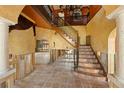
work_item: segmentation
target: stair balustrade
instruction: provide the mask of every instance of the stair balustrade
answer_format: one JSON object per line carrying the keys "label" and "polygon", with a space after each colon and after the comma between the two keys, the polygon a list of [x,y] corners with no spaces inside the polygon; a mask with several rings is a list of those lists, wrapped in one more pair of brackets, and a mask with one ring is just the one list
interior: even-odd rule
{"label": "stair balustrade", "polygon": [[66,37],[68,37],[73,40],[72,41],[71,43],[74,42],[73,44],[75,44],[74,47],[75,45],[73,54],[74,56],[74,69],[75,71],[78,67],[79,61],[79,50],[80,40],[79,35],[77,31],[78,30],[76,30],[67,22],[62,18],[60,17],[54,17],[53,19],[53,23],[58,27],[60,28],[64,35],[65,33]]}
{"label": "stair balustrade", "polygon": [[[39,7],[41,11],[40,11],[45,18],[46,16],[46,20],[48,20],[50,22],[54,29],[56,29],[56,32],[60,34],[60,36],[61,36],[70,44],[74,47],[74,51],[76,52],[73,52],[74,54],[73,53],[74,57],[74,61],[75,59],[74,63],[74,67],[75,69],[78,68],[79,58],[79,46],[80,44],[79,35],[77,31],[78,30],[76,30],[66,21],[62,18],[58,16],[55,15],[52,10],[50,6],[46,5],[43,5]],[[44,14],[49,14],[47,16]]]}

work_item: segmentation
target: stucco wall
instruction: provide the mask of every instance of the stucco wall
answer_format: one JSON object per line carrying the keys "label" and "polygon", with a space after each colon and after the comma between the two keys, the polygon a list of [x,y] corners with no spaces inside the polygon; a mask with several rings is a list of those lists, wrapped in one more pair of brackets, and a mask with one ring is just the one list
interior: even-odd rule
{"label": "stucco wall", "polygon": [[2,17],[14,22],[17,23],[18,19],[18,17],[24,7],[24,5],[0,5],[0,17]]}
{"label": "stucco wall", "polygon": [[110,74],[114,74],[115,72],[114,73],[115,69],[115,61],[116,63],[115,56],[115,47],[116,43],[115,45],[116,36],[116,32],[117,28],[115,28],[110,34],[108,40],[108,73]]}
{"label": "stucco wall", "polygon": [[16,55],[25,54],[31,53],[35,52],[35,37],[33,35],[33,31],[32,30],[34,29],[30,28],[26,30],[13,30],[9,35],[9,52]]}
{"label": "stucco wall", "polygon": [[[62,28],[65,32],[69,33],[69,35],[75,38],[77,38],[77,34],[75,33],[76,30],[78,32],[80,39],[80,43],[81,45],[85,45],[86,43],[86,26],[80,26],[82,25],[78,26],[63,26]],[[75,31],[74,31],[74,30],[75,30]]]}
{"label": "stucco wall", "polygon": [[108,38],[110,33],[115,27],[115,21],[113,20],[108,20],[106,17],[105,10],[102,8],[94,17],[88,24],[87,27],[87,35],[90,35],[91,37],[91,44],[93,48],[97,54],[97,55],[105,70],[107,72],[108,65],[107,61],[108,63]]}
{"label": "stucco wall", "polygon": [[[70,49],[74,48],[64,39],[58,34],[55,34],[55,31],[49,29],[39,28],[41,27],[36,27],[36,35],[37,33],[36,37],[33,36],[33,32],[32,30],[34,29],[30,28],[26,30],[13,30],[9,35],[9,53],[11,53],[15,55],[27,54],[35,52],[35,46],[36,44],[35,37],[37,40],[46,39],[48,40],[50,44],[50,48],[63,49],[67,48],[68,47]],[[53,43],[53,42],[55,42],[55,48]]]}
{"label": "stucco wall", "polygon": [[87,27],[87,35],[90,35],[91,37],[91,41],[92,47],[96,50],[94,51],[107,52],[108,42],[108,37],[110,33],[115,27],[115,21],[113,20],[109,20],[107,19],[105,14],[105,10],[102,8],[94,17],[88,24]]}
{"label": "stucco wall", "polygon": [[81,45],[85,45],[86,43],[86,26],[71,26],[78,31],[80,39],[80,43]]}
{"label": "stucco wall", "polygon": [[105,5],[101,6],[103,7],[106,13],[106,16],[110,14],[116,9],[120,6],[118,5]]}
{"label": "stucco wall", "polygon": [[[69,48],[73,48],[69,43],[58,34],[56,32],[56,35],[54,30],[46,29],[38,27],[36,28],[36,32],[37,36],[36,34],[36,39],[39,40],[45,39],[49,41],[50,47],[51,48],[62,49],[66,49],[68,47]],[[55,48],[53,43],[53,42],[55,42]]]}

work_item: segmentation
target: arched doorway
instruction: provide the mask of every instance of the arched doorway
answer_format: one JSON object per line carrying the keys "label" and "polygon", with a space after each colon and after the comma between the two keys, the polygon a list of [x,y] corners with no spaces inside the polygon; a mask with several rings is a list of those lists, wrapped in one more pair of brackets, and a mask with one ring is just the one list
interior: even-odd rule
{"label": "arched doorway", "polygon": [[108,40],[108,74],[114,74],[115,72],[115,46],[116,42],[115,44],[116,40],[116,27],[110,34]]}

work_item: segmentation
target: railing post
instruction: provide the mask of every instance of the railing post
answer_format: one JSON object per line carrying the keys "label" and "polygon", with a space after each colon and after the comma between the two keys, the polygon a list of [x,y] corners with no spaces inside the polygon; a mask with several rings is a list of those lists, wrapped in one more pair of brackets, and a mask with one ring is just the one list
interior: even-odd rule
{"label": "railing post", "polygon": [[77,67],[78,69],[79,59],[79,49],[77,47]]}
{"label": "railing post", "polygon": [[80,42],[78,32],[77,35],[77,44],[76,48],[77,52],[76,50],[77,59],[76,62],[77,60],[77,67],[76,67],[78,70],[79,60],[79,48]]}
{"label": "railing post", "polygon": [[74,72],[76,69],[76,62],[75,59],[76,61],[75,55],[76,57],[76,51],[75,48],[73,53],[74,61]]}

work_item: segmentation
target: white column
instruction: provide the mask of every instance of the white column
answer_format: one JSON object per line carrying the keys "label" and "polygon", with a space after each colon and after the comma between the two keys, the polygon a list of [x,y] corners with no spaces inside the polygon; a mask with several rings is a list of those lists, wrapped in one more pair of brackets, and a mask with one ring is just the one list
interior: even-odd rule
{"label": "white column", "polygon": [[117,57],[116,68],[116,76],[118,79],[120,81],[124,83],[124,12],[122,12],[118,14],[116,18],[117,32],[117,41],[116,41],[118,45],[117,49],[116,53],[117,51],[117,55],[116,59]]}
{"label": "white column", "polygon": [[0,75],[8,71],[9,66],[8,57],[8,37],[9,29],[8,24],[0,20]]}

